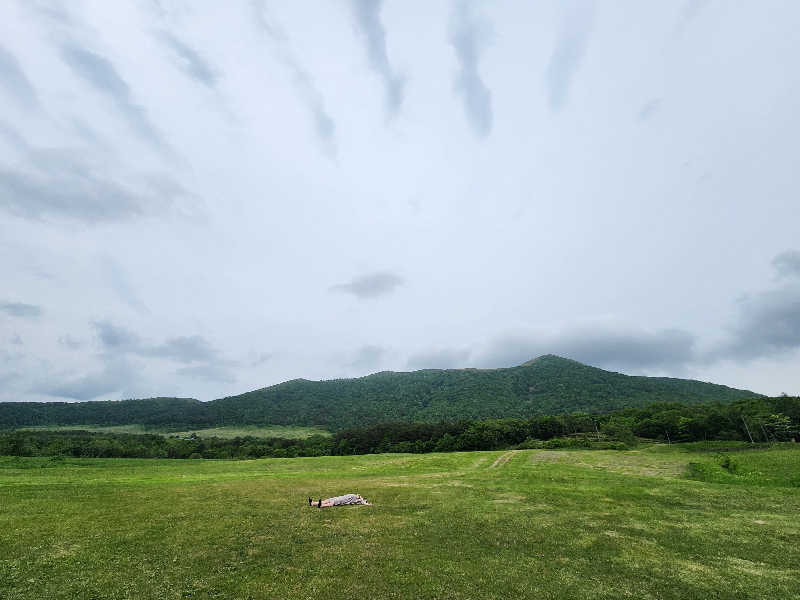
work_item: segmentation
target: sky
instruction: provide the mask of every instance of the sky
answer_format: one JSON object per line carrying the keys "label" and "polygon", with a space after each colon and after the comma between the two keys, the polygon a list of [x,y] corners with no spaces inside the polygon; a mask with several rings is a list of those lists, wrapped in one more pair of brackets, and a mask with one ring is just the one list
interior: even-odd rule
{"label": "sky", "polygon": [[0,401],[65,401],[170,396],[216,399],[296,378],[327,379],[424,368],[509,367],[549,352],[622,373],[701,379],[767,394],[800,394],[800,102],[800,2],[681,0],[663,2],[568,0],[532,2],[358,0],[323,2],[144,0],[140,1],[0,2]]}

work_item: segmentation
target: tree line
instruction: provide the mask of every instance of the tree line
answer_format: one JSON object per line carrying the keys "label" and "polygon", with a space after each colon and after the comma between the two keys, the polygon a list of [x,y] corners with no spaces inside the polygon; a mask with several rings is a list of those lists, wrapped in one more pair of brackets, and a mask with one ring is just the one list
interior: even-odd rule
{"label": "tree line", "polygon": [[134,458],[191,458],[234,459],[388,453],[416,453],[546,447],[585,447],[622,449],[634,446],[640,438],[668,442],[691,442],[709,440],[734,440],[766,443],[800,440],[800,398],[794,397],[749,399],[728,404],[689,405],[673,403],[655,404],[644,408],[626,409],[600,415],[576,413],[518,419],[468,420],[433,424],[396,422],[343,430],[330,437],[318,435],[303,439],[240,437],[232,439],[189,437],[166,437],[152,434],[96,433],[81,431],[20,430],[0,432],[0,455],[19,456],[113,457]]}

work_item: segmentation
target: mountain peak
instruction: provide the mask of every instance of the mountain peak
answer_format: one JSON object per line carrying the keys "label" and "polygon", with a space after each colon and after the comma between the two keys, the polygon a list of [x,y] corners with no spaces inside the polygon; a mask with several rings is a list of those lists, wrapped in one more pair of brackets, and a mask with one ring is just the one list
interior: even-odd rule
{"label": "mountain peak", "polygon": [[538,364],[548,363],[552,364],[555,363],[574,364],[578,362],[576,361],[553,354],[546,354],[527,361],[521,364],[520,366],[530,366]]}

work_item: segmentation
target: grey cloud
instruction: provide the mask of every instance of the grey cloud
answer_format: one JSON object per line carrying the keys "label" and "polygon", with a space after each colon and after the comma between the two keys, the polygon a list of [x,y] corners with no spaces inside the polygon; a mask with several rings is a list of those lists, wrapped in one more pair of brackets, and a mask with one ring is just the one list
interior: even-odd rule
{"label": "grey cloud", "polygon": [[190,336],[180,336],[168,339],[164,343],[154,344],[145,342],[138,335],[123,327],[107,321],[98,321],[93,323],[98,337],[105,350],[117,353],[127,353],[145,357],[161,358],[185,363],[211,361],[217,361],[218,353],[211,343],[203,337],[198,335]]}
{"label": "grey cloud", "polygon": [[454,6],[450,37],[450,42],[454,49],[460,66],[455,82],[455,90],[462,98],[465,112],[475,134],[484,139],[492,130],[493,118],[491,92],[481,78],[478,69],[481,53],[485,45],[489,26],[486,21],[478,19],[474,14],[473,3],[467,0],[459,0]]}
{"label": "grey cloud", "polygon": [[788,250],[778,255],[772,260],[772,264],[780,277],[800,277],[800,251],[794,250]]}
{"label": "grey cloud", "polygon": [[324,154],[331,158],[335,158],[337,153],[335,123],[333,119],[326,110],[323,97],[312,77],[294,55],[288,37],[277,22],[268,15],[265,4],[262,0],[254,0],[253,4],[257,20],[263,31],[274,45],[276,58],[284,65],[291,74],[294,85],[298,95],[304,103],[312,119],[314,129]]}
{"label": "grey cloud", "polygon": [[74,25],[72,17],[67,13],[65,5],[43,0],[30,0],[20,4],[30,10],[40,18],[52,26],[69,26]]}
{"label": "grey cloud", "polygon": [[520,364],[543,354],[556,354],[598,367],[628,370],[651,369],[681,369],[695,358],[695,336],[682,330],[672,329],[653,332],[616,330],[609,327],[584,327],[548,336],[531,335],[527,336],[511,335],[500,337],[492,341],[480,356],[479,365],[487,367],[506,367]]}
{"label": "grey cloud", "polygon": [[4,47],[0,46],[0,86],[4,88],[22,107],[26,109],[36,107],[38,104],[37,96],[35,90],[20,66],[18,61],[14,55],[7,51]]}
{"label": "grey cloud", "polygon": [[96,332],[103,346],[107,349],[122,352],[136,352],[140,347],[141,341],[137,335],[123,327],[114,324],[108,321],[98,321],[93,323]]}
{"label": "grey cloud", "polygon": [[[236,379],[229,367],[237,363],[220,359],[218,351],[203,336],[180,336],[168,339],[161,344],[153,344],[142,340],[139,336],[127,329],[107,321],[94,322],[97,334],[103,347],[106,352],[105,356],[118,358],[133,355],[142,358],[163,359],[189,365],[175,370],[177,375],[216,382],[233,383]],[[110,391],[117,391],[121,386]]]}
{"label": "grey cloud", "polygon": [[707,358],[712,360],[732,358],[738,360],[748,360],[782,354],[800,348],[800,285],[794,284],[777,289],[766,291],[743,300],[740,305],[739,321],[731,330],[731,338],[713,350]]}
{"label": "grey cloud", "polygon": [[471,354],[470,350],[464,349],[455,349],[447,348],[423,352],[410,356],[407,362],[407,368],[412,370],[427,369],[442,369],[463,368],[466,366]]}
{"label": "grey cloud", "polygon": [[223,366],[212,364],[207,364],[188,367],[183,367],[176,370],[176,374],[184,377],[201,379],[209,381],[224,383],[235,383],[236,379],[235,375],[228,369]]}
{"label": "grey cloud", "polygon": [[166,32],[162,32],[157,36],[161,41],[171,49],[178,61],[180,68],[188,75],[200,83],[209,87],[215,87],[218,77],[216,72],[205,59],[204,59],[194,50],[170,33]]}
{"label": "grey cloud", "polygon": [[0,302],[0,312],[3,312],[12,317],[27,318],[38,318],[44,313],[40,306],[17,302]]}
{"label": "grey cloud", "polygon": [[145,356],[150,356],[170,359],[182,362],[209,361],[217,359],[217,352],[209,342],[201,336],[182,336],[169,339],[164,343],[159,345],[141,348],[138,353]]}
{"label": "grey cloud", "polygon": [[94,165],[79,152],[67,149],[41,149],[25,147],[28,160],[27,168],[10,168],[0,165],[0,207],[17,216],[30,219],[63,218],[94,224],[127,220],[158,211],[172,205],[177,198],[187,195],[183,188],[174,183],[169,187],[164,181],[171,181],[168,176],[137,176],[135,188],[113,179],[104,168]]}
{"label": "grey cloud", "polygon": [[348,366],[352,367],[361,371],[376,370],[382,363],[385,359],[388,353],[388,349],[375,345],[365,345],[357,350],[353,359]]}
{"label": "grey cloud", "polygon": [[71,68],[74,73],[86,81],[98,91],[107,95],[114,101],[118,109],[125,117],[133,129],[144,139],[162,150],[169,150],[147,115],[145,110],[134,103],[129,86],[121,77],[111,62],[105,58],[99,55],[72,44],[65,44],[61,49],[62,56],[66,64]]}
{"label": "grey cloud", "polygon": [[385,88],[387,108],[390,114],[396,113],[403,101],[405,80],[393,71],[389,62],[386,47],[386,31],[380,19],[380,13],[384,0],[353,0],[353,5],[357,25],[363,36],[371,68],[382,78]]}
{"label": "grey cloud", "polygon": [[370,299],[389,294],[404,283],[404,280],[399,276],[389,272],[378,272],[354,278],[351,282],[335,285],[330,288],[333,291],[348,293],[353,295],[360,299]]}
{"label": "grey cloud", "polygon": [[24,345],[24,343],[20,335],[16,333],[11,336],[10,340],[9,340],[11,344],[16,345]]}
{"label": "grey cloud", "polygon": [[294,61],[288,65],[293,72],[293,79],[313,118],[314,129],[321,143],[323,152],[331,158],[336,156],[335,122],[325,110],[324,103],[322,96],[308,73]]}
{"label": "grey cloud", "polygon": [[87,171],[64,171],[44,176],[16,171],[0,167],[0,206],[18,216],[37,219],[46,216],[65,217],[92,223],[122,220],[142,215],[142,208],[136,197],[113,181],[105,180]]}
{"label": "grey cloud", "polygon": [[638,115],[640,120],[644,121],[652,117],[660,110],[661,102],[662,102],[660,98],[654,98],[645,103],[640,110]]}
{"label": "grey cloud", "polygon": [[556,352],[574,356],[577,360],[591,364],[634,369],[681,369],[694,359],[695,336],[688,332],[676,329],[668,329],[655,332],[618,332],[599,330],[591,331],[578,331],[560,340],[560,344],[556,345]]}
{"label": "grey cloud", "polygon": [[116,360],[108,363],[101,369],[81,376],[46,385],[35,387],[33,391],[57,397],[79,400],[89,400],[122,390],[128,386],[135,379],[134,370],[124,360]]}
{"label": "grey cloud", "polygon": [[594,4],[593,0],[585,2],[577,0],[568,0],[562,5],[565,11],[552,55],[546,73],[546,81],[549,91],[549,98],[550,106],[553,111],[558,111],[566,104],[571,82],[580,65],[586,51],[594,17]]}
{"label": "grey cloud", "polygon": [[737,322],[730,327],[728,339],[711,349],[703,358],[709,362],[728,359],[746,361],[788,353],[800,349],[800,281],[791,278],[800,278],[800,252],[793,250],[786,250],[773,258],[772,264],[778,275],[785,282],[781,286],[745,297],[739,301],[739,310]]}

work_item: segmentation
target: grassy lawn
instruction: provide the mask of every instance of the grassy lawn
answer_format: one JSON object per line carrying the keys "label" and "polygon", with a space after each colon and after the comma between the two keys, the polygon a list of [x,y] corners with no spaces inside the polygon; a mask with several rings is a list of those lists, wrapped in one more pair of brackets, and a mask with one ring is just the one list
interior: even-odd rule
{"label": "grassy lawn", "polygon": [[[800,450],[794,447],[726,452],[736,462],[733,472],[721,466],[721,453],[655,445],[638,451],[525,451],[221,461],[93,459],[67,460],[0,458],[0,598],[235,598],[350,599],[395,598],[800,598]],[[305,499],[354,491],[375,502],[373,507],[308,508]]]}
{"label": "grassy lawn", "polygon": [[203,438],[210,437],[229,439],[248,436],[260,438],[266,438],[277,437],[289,439],[304,439],[314,435],[331,436],[329,432],[319,428],[277,425],[259,426],[242,425],[195,429],[185,429],[177,430],[173,428],[153,427],[134,424],[130,425],[107,426],[97,425],[48,426],[20,428],[28,430],[46,430],[57,431],[78,430],[94,432],[104,432],[142,434],[147,433],[168,436],[179,436],[184,437],[194,433]]}

